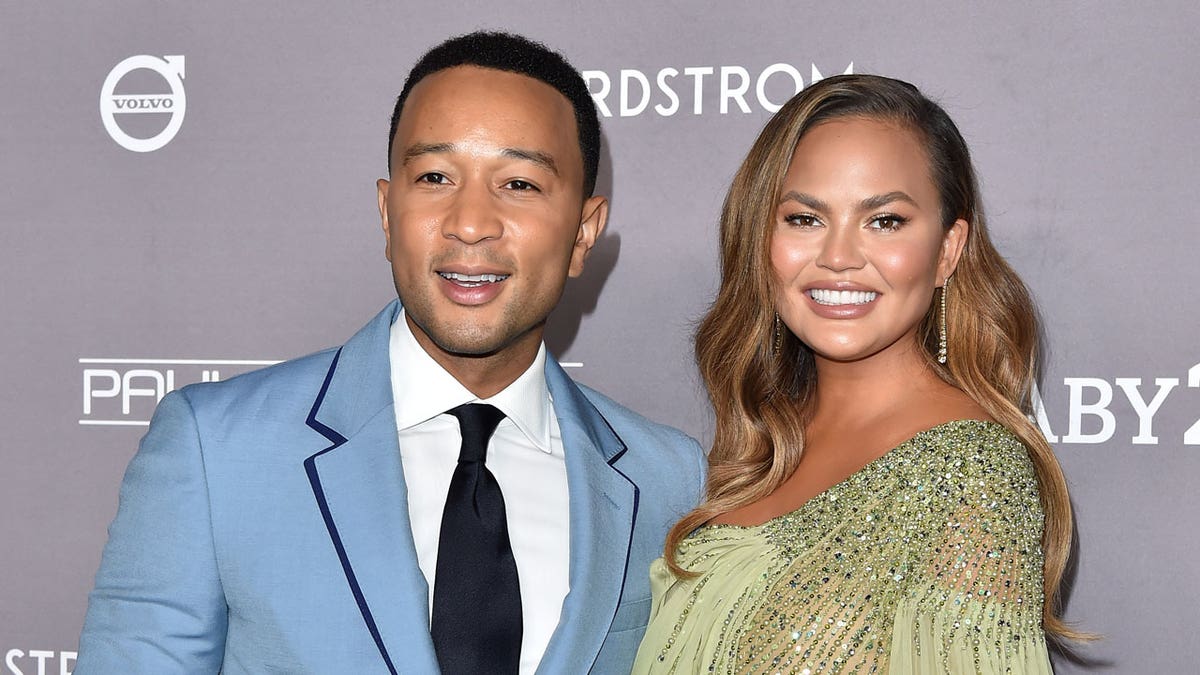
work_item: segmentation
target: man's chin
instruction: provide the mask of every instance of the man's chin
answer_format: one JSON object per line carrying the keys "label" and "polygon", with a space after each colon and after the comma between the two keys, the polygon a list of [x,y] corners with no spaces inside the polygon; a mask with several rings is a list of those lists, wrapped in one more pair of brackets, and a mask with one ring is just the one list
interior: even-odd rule
{"label": "man's chin", "polygon": [[489,343],[478,344],[472,343],[455,343],[447,344],[434,341],[437,347],[442,351],[448,355],[463,358],[485,358],[494,356],[503,351],[503,347]]}
{"label": "man's chin", "polygon": [[525,327],[507,325],[504,321],[479,321],[483,317],[476,316],[469,320],[453,320],[426,322],[411,312],[407,317],[418,340],[426,350],[436,350],[447,356],[457,358],[487,358],[497,356],[508,350],[516,348],[530,340],[540,342],[544,320],[531,326]]}
{"label": "man's chin", "polygon": [[476,326],[466,330],[461,329],[454,331],[433,331],[429,336],[435,347],[447,355],[464,358],[483,358],[495,356],[517,341],[515,337],[500,330]]}
{"label": "man's chin", "polygon": [[430,337],[436,348],[448,355],[460,358],[491,358],[510,350],[515,354],[526,351],[523,347],[540,344],[544,321],[528,328],[520,329],[474,326],[467,330],[447,331],[438,331]]}

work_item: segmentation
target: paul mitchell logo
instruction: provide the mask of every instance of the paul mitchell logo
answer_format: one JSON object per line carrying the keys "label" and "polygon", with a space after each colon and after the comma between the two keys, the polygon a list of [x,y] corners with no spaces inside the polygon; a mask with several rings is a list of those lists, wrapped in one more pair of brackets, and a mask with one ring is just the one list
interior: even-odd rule
{"label": "paul mitchell logo", "polygon": [[[138,55],[124,59],[112,69],[105,80],[100,95],[100,115],[106,130],[112,139],[126,149],[136,152],[150,152],[162,148],[174,138],[182,125],[186,110],[186,98],[183,84],[185,57],[181,55],[166,56],[162,58],[146,55]],[[142,69],[152,71],[161,76],[167,83],[171,93],[139,94],[116,94],[117,86],[125,76],[134,71]],[[169,115],[169,120],[163,129],[149,138],[140,138],[130,135],[118,124],[117,115],[150,114]]]}
{"label": "paul mitchell logo", "polygon": [[[148,426],[156,406],[166,394],[190,383],[215,382],[256,369],[280,363],[279,360],[216,359],[107,358],[84,357],[77,360],[81,367],[82,409],[78,425],[111,427]],[[583,368],[583,362],[561,362],[563,368]]]}
{"label": "paul mitchell logo", "polygon": [[78,424],[96,426],[147,426],[157,404],[169,392],[183,385],[195,382],[213,382],[254,369],[279,363],[277,360],[175,359],[110,358],[79,358],[82,367],[82,414]]}

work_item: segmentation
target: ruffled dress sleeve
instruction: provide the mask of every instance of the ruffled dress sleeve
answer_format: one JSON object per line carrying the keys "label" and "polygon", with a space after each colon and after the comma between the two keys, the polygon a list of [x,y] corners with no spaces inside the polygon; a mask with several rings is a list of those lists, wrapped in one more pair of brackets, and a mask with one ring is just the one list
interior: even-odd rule
{"label": "ruffled dress sleeve", "polygon": [[1044,519],[1034,469],[1024,446],[1008,432],[996,433],[994,426],[977,435],[972,448],[948,461],[938,486],[950,508],[944,523],[938,523],[925,559],[925,587],[901,600],[897,608],[888,662],[890,673],[972,673],[986,675],[1009,673],[1052,674],[1042,623],[1043,591],[1043,557],[1040,542]]}

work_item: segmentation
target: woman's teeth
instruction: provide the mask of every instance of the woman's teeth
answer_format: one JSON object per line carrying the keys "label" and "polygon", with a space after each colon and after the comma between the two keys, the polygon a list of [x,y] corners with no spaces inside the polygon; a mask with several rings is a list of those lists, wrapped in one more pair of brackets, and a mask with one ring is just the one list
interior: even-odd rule
{"label": "woman's teeth", "polygon": [[878,293],[867,291],[857,291],[817,289],[812,289],[807,292],[813,300],[822,305],[859,305],[869,303],[876,299]]}

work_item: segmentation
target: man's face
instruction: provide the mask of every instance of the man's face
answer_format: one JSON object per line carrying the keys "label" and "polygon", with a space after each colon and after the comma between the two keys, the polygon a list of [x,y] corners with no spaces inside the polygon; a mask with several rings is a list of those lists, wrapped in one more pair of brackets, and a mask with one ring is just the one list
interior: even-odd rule
{"label": "man's face", "polygon": [[436,358],[442,354],[461,356],[535,353],[547,317],[559,299],[567,276],[579,276],[586,256],[604,227],[608,205],[603,197],[582,198],[583,165],[571,103],[548,84],[520,74],[463,65],[429,75],[412,88],[399,120],[393,144],[391,180],[378,181],[380,213],[396,289],[419,343]]}

